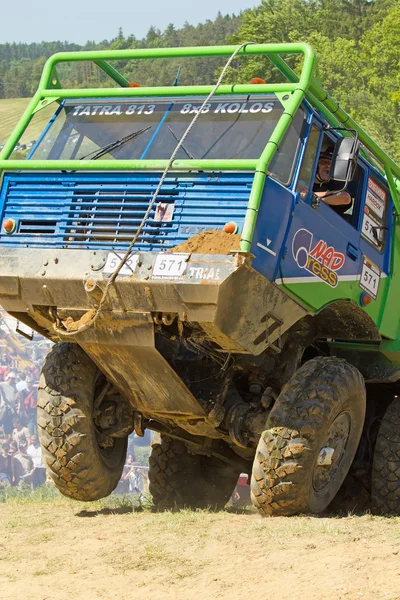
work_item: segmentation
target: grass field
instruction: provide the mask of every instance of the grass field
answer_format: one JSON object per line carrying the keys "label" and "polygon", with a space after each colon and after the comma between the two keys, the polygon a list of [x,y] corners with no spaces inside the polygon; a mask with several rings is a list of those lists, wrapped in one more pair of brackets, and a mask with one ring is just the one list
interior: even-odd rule
{"label": "grass field", "polygon": [[148,508],[136,513],[123,497],[112,496],[104,501],[88,504],[73,502],[58,496],[51,500],[37,492],[28,498],[14,497],[0,504],[0,517],[2,540],[0,547],[0,600],[17,600],[26,595],[32,600],[119,600],[129,598],[137,600],[236,600],[273,598],[283,600],[400,600],[400,518],[382,518],[369,515],[279,518],[262,519],[254,512],[243,513],[191,511],[152,513]]}
{"label": "grass field", "polygon": [[[20,98],[16,99],[0,99],[0,143],[5,143],[29,102],[30,98]],[[26,132],[21,139],[21,143],[27,143],[31,140],[37,139],[52,115],[58,105],[53,104],[38,112],[34,117]]]}

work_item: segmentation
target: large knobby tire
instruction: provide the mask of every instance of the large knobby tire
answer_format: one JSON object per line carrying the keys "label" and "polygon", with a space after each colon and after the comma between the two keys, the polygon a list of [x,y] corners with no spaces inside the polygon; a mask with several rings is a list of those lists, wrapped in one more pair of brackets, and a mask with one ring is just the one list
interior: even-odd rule
{"label": "large knobby tire", "polygon": [[284,387],[269,416],[265,430],[261,436],[254,461],[251,482],[252,502],[262,515],[285,516],[308,512],[318,513],[324,510],[335,496],[347,474],[355,455],[361,436],[365,416],[366,396],[364,380],[357,369],[341,359],[319,357],[304,364]]}
{"label": "large knobby tire", "polygon": [[378,434],[375,447],[372,471],[371,485],[372,507],[374,512],[380,514],[391,514],[400,516],[400,398],[396,397],[389,406],[382,420]]}
{"label": "large knobby tire", "polygon": [[155,508],[159,510],[178,508],[194,508],[220,510],[226,505],[236,485],[240,471],[216,458],[207,456],[190,454],[185,444],[182,442],[163,435],[160,442],[153,445],[149,461],[149,488]]}
{"label": "large knobby tire", "polygon": [[79,346],[71,343],[62,343],[54,346],[46,358],[40,378],[38,396],[38,421],[40,441],[47,469],[60,492],[67,497],[83,501],[93,501],[109,495],[116,486],[121,476],[126,456],[127,438],[114,440],[113,447],[102,449],[98,443],[93,415],[94,400],[96,392],[96,385],[103,376],[98,368]]}

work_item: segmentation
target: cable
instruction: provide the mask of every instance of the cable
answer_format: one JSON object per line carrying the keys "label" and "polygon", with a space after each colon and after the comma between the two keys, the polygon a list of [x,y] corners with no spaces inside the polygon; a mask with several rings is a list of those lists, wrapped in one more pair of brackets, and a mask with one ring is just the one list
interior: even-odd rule
{"label": "cable", "polygon": [[117,267],[109,279],[103,293],[98,306],[91,320],[74,331],[68,331],[57,327],[53,324],[53,328],[56,333],[64,337],[72,337],[86,330],[95,323],[104,304],[107,298],[109,290],[112,285],[131,254],[132,250],[140,235],[144,227],[163,184],[179,150],[183,145],[185,140],[201,114],[205,106],[214,95],[220,86],[227,70],[238,53],[246,46],[255,42],[245,42],[238,46],[226,63],[215,85],[193,118],[174,150],[166,166],[144,216],[125,254]]}

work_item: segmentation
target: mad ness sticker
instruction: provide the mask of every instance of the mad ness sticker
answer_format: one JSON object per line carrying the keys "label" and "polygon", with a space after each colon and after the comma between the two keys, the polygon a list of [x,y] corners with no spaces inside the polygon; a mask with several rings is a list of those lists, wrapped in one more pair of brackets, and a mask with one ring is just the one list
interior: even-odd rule
{"label": "mad ness sticker", "polygon": [[338,277],[337,272],[343,267],[345,260],[345,255],[335,250],[333,246],[328,246],[324,240],[319,240],[318,243],[314,244],[312,233],[305,229],[300,229],[294,234],[292,245],[292,251],[294,259],[299,267],[307,271],[332,287],[336,287],[338,283]]}

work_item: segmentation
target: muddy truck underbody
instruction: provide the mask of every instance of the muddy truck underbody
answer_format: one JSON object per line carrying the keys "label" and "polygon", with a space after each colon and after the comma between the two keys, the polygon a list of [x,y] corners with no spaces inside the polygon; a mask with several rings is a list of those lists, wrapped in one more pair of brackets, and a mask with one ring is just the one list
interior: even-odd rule
{"label": "muddy truck underbody", "polygon": [[[56,343],[46,359],[39,385],[38,420],[41,443],[47,467],[60,492],[78,500],[96,500],[114,491],[124,467],[128,434],[142,435],[147,427],[160,434],[150,456],[150,490],[156,508],[225,506],[241,473],[251,474],[251,500],[262,515],[287,515],[325,510],[334,499],[342,508],[345,491],[363,490],[376,511],[400,514],[400,407],[397,396],[400,373],[400,321],[398,316],[396,264],[400,257],[397,230],[400,203],[395,181],[400,169],[313,80],[315,54],[306,44],[268,45],[245,44],[235,47],[93,52],[55,55],[46,64],[39,89],[0,156],[3,173],[0,195],[0,303],[10,314]],[[141,87],[126,80],[107,60],[218,55],[230,57],[216,86]],[[222,85],[223,76],[234,55],[264,54],[284,73],[286,84],[269,84],[258,78],[245,85]],[[67,61],[92,60],[122,87],[93,90],[62,90],[55,66]],[[26,161],[10,160],[10,153],[35,112],[56,101],[55,114]],[[300,77],[296,75],[281,56],[294,52],[305,57]],[[338,212],[328,199],[332,180],[339,196],[343,191],[348,208]],[[315,192],[322,158],[330,163],[324,194]]]}
{"label": "muddy truck underbody", "polygon": [[[229,255],[180,253],[139,253],[135,275],[121,275],[117,280],[109,297],[109,306],[103,309],[95,326],[80,332],[80,328],[89,322],[103,293],[106,281],[102,273],[108,253],[103,251],[10,250],[0,258],[3,276],[17,284],[10,306],[4,301],[5,308],[27,322],[49,333],[57,322],[60,328],[65,327],[66,342],[73,333],[73,340],[81,346],[141,417],[159,420],[176,425],[196,435],[229,439],[229,433],[215,428],[226,412],[226,398],[219,398],[220,406],[215,406],[225,377],[233,380],[232,367],[250,378],[252,373],[259,394],[267,385],[258,379],[257,372],[264,380],[275,367],[285,340],[291,337],[283,335],[308,312],[252,268],[250,259],[238,253]],[[181,278],[153,276],[154,266],[160,255],[164,261],[185,261],[185,271]],[[245,403],[237,390],[231,408],[241,406],[251,412],[252,403]],[[211,380],[205,385],[196,385],[196,376],[204,377],[208,373]],[[72,273],[85,273],[86,277],[74,277]],[[198,272],[205,274],[202,279],[195,279]],[[212,396],[202,397],[202,388]],[[14,275],[16,268],[21,275],[18,279]],[[70,274],[68,265],[74,266]]]}

